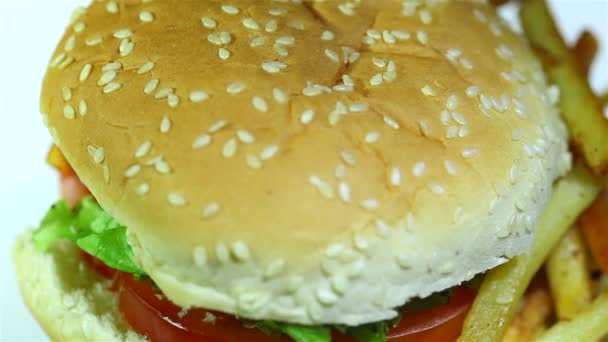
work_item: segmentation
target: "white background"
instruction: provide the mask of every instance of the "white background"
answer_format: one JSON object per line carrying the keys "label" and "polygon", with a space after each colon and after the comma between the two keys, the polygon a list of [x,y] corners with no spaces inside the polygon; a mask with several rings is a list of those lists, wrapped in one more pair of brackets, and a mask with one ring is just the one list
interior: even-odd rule
{"label": "white background", "polygon": [[[38,99],[41,81],[50,55],[68,22],[71,11],[75,6],[88,4],[88,0],[0,0],[0,244],[0,341],[45,341],[46,337],[22,303],[17,288],[10,253],[15,236],[29,226],[36,225],[51,203],[57,199],[57,175],[43,162],[51,141],[38,113]],[[601,39],[603,48],[592,70],[592,83],[596,90],[605,90],[608,85],[608,0],[549,0],[567,39],[572,41],[583,27],[591,28]],[[513,8],[506,8],[506,17],[515,18]]]}

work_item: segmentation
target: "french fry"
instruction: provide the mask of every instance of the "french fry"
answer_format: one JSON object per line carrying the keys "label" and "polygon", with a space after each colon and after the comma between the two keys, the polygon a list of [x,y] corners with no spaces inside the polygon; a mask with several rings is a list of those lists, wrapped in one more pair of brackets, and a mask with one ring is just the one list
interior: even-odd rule
{"label": "french fry", "polygon": [[539,219],[536,229],[536,237],[531,250],[527,253],[516,257],[507,263],[490,270],[486,275],[470,311],[464,323],[462,333],[459,340],[464,342],[489,341],[500,341],[517,311],[519,301],[533,276],[538,270],[551,250],[584,209],[590,205],[601,189],[601,185],[591,173],[579,162],[570,173],[555,184],[553,194],[545,210]]}
{"label": "french fry", "polygon": [[512,324],[509,327],[502,342],[526,342],[531,341],[541,332],[545,329],[545,324],[552,311],[552,304],[551,297],[547,288],[543,287],[539,287],[530,291],[524,298],[523,305],[515,317]]}
{"label": "french fry", "polygon": [[574,48],[573,46],[572,51],[584,75],[588,75],[590,68],[597,53],[599,48],[599,44],[597,38],[590,32],[585,30],[579,37],[576,42]]}
{"label": "french fry", "polygon": [[579,220],[581,231],[586,241],[590,251],[597,265],[604,273],[608,274],[608,193],[604,192],[597,199],[583,214]]}
{"label": "french fry", "polygon": [[592,284],[588,266],[587,256],[581,235],[576,225],[566,234],[551,253],[546,263],[546,270],[550,288],[555,304],[555,309],[558,320],[569,319],[574,317],[591,303],[592,293]]}
{"label": "french fry", "polygon": [[599,297],[595,299],[591,305],[573,319],[568,321],[560,321],[541,335],[537,342],[556,342],[587,341],[596,341],[608,334],[608,290],[605,290]]}
{"label": "french fry", "polygon": [[555,25],[544,0],[521,0],[520,15],[524,31],[531,45],[541,60],[550,81],[558,85],[561,93],[560,108],[564,119],[569,128],[574,144],[581,152],[588,164],[596,174],[602,174],[607,171],[608,163],[608,121],[604,118],[600,102],[591,89],[573,53],[566,45]]}
{"label": "french fry", "polygon": [[57,170],[62,176],[66,176],[75,175],[73,170],[57,146],[53,144],[50,149],[47,155],[47,163]]}

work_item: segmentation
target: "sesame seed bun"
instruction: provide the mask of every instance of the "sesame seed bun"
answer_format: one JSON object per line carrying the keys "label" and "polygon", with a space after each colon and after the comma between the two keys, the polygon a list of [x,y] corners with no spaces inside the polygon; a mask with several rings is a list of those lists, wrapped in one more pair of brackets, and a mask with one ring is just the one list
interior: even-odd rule
{"label": "sesame seed bun", "polygon": [[31,231],[27,231],[19,237],[13,249],[13,254],[19,287],[28,307],[52,340],[57,342],[62,341],[146,341],[146,339],[131,330],[118,311],[117,294],[108,290],[111,281],[102,278],[82,261],[77,247],[70,243],[57,243],[44,253],[36,251]]}
{"label": "sesame seed bun", "polygon": [[205,307],[247,317],[309,324],[326,323],[359,324],[394,317],[397,307],[412,298],[454,286],[529,249],[536,220],[550,195],[552,182],[570,167],[566,130],[555,109],[556,92],[546,86],[542,70],[522,38],[511,32],[490,6],[473,1],[429,1],[427,5],[411,6],[392,1],[356,2],[234,1],[227,2],[203,1],[125,3],[114,7],[97,1],[74,17],[51,60],[42,90],[41,109],[55,142],[106,211],[128,226],[128,235],[139,263],[171,300],[183,307]]}

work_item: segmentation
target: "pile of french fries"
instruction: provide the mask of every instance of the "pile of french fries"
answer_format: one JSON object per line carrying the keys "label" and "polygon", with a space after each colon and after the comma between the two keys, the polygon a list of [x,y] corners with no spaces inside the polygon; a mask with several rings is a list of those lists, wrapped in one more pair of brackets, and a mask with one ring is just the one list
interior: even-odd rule
{"label": "pile of french fries", "polygon": [[[608,192],[606,175],[608,171],[608,121],[603,114],[603,106],[608,105],[608,94],[601,96],[594,94],[588,82],[588,72],[598,49],[597,39],[589,32],[583,32],[573,48],[568,47],[556,26],[544,0],[521,0],[519,13],[524,32],[536,54],[542,62],[549,81],[559,87],[561,96],[560,104],[561,114],[569,129],[576,157],[576,161],[572,171],[554,185],[554,194],[536,226],[536,238],[531,250],[490,271],[486,275],[464,325],[459,341],[502,341],[506,342],[535,341],[595,341],[608,337]],[[543,278],[539,285],[529,286],[534,278]],[[507,1],[496,0],[492,2],[498,5]]]}

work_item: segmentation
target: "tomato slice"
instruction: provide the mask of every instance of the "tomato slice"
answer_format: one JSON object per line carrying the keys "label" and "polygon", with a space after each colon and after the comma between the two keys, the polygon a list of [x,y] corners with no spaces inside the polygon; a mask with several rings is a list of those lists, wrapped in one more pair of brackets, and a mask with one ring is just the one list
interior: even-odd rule
{"label": "tomato slice", "polygon": [[[193,309],[186,312],[180,312],[180,308],[162,296],[160,290],[153,289],[149,282],[135,280],[131,275],[120,272],[119,303],[121,312],[134,330],[149,337],[151,341],[218,342],[246,341],[251,342],[286,342],[292,340],[285,336],[270,336],[257,329],[247,328],[234,316],[204,309]],[[453,341],[458,337],[462,324],[475,295],[475,290],[462,287],[454,289],[450,303],[420,312],[403,314],[400,324],[391,331],[388,340],[390,342],[405,342],[414,341],[418,342]],[[333,332],[332,342],[352,342],[356,339]]]}
{"label": "tomato slice", "polygon": [[119,278],[119,307],[125,318],[133,329],[139,333],[148,336],[151,341],[208,342],[233,342],[237,341],[258,342],[289,342],[289,338],[282,336],[269,336],[260,330],[244,327],[241,321],[230,315],[203,309],[194,309],[181,313],[181,309],[162,296],[161,292],[152,288],[151,284],[146,281],[137,281],[129,274],[120,272]]}
{"label": "tomato slice", "polygon": [[70,207],[74,206],[83,198],[90,195],[90,191],[83,185],[78,176],[74,175],[61,175],[61,190],[62,196],[66,201]]}

